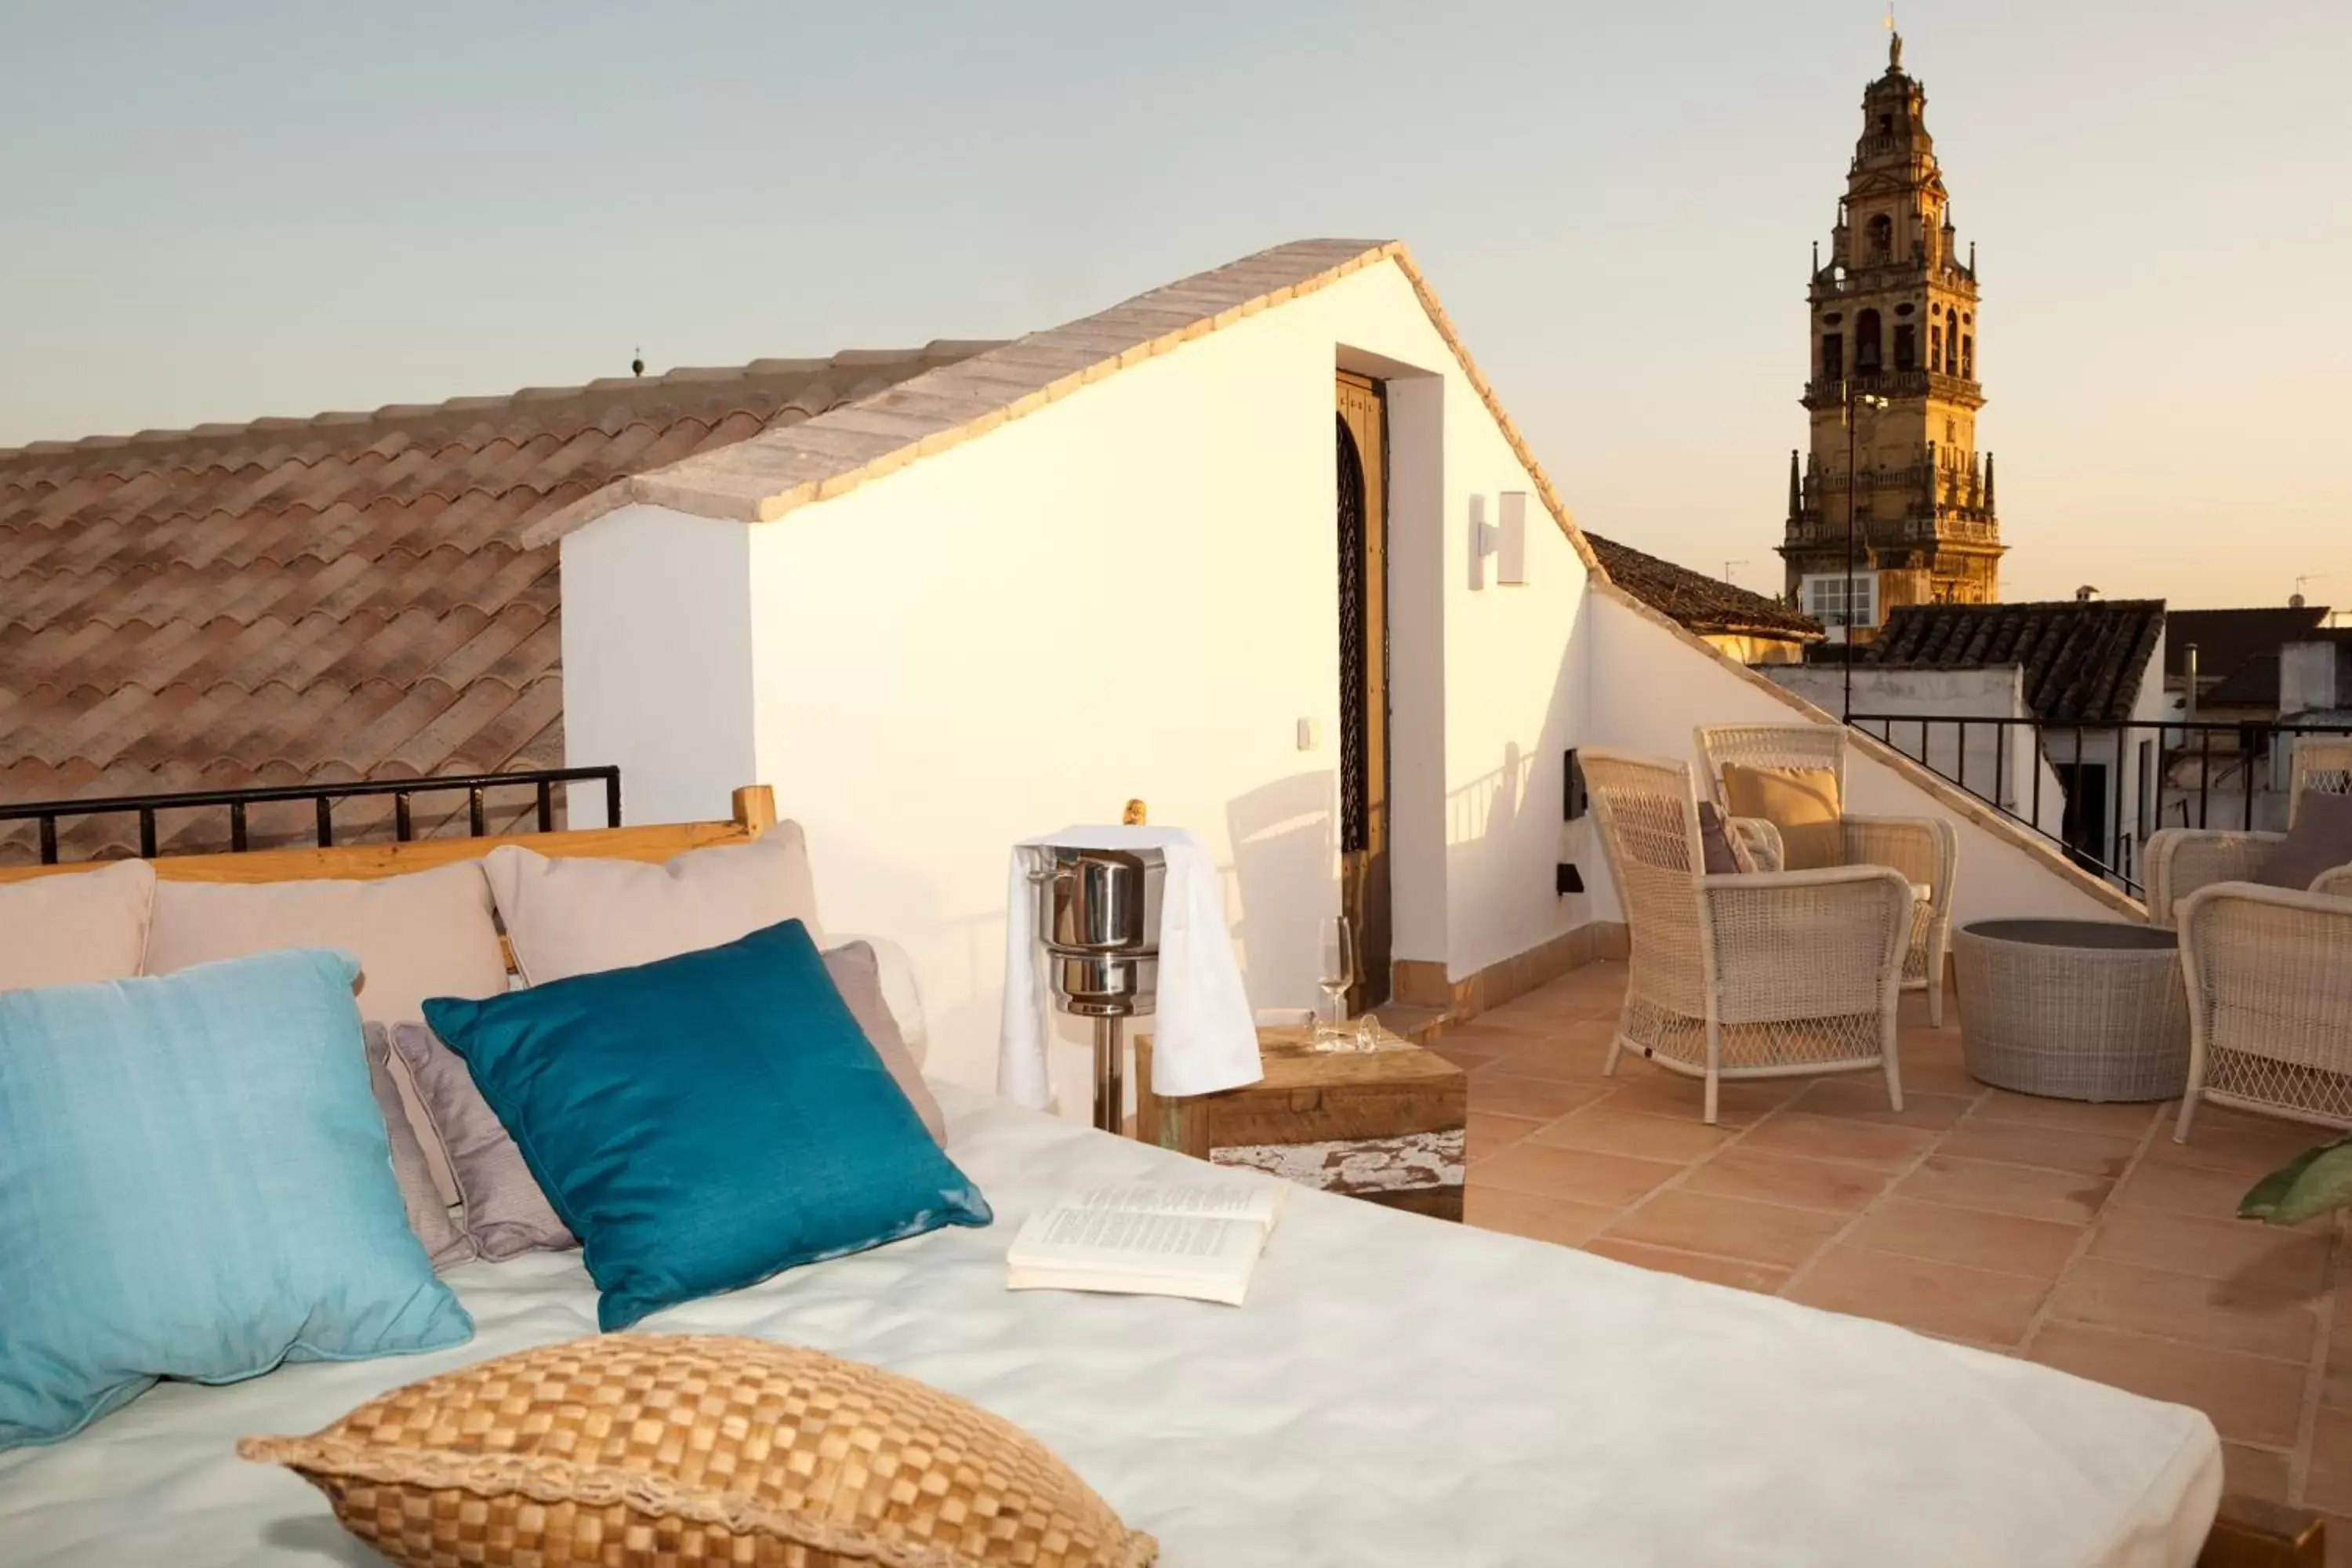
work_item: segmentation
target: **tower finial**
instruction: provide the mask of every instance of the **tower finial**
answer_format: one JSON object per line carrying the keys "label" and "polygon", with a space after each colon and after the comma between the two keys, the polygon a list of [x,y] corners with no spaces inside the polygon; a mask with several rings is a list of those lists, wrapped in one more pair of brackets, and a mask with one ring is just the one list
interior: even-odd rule
{"label": "tower finial", "polygon": [[1895,26],[1895,7],[1890,0],[1885,17],[1885,26],[1890,36],[1888,68],[1890,72],[1900,72],[1902,66],[1902,37]]}

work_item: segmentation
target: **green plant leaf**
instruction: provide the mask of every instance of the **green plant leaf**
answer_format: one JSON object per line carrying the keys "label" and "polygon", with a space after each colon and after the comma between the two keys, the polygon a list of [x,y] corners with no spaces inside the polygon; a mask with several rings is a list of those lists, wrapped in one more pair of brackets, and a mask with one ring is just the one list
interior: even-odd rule
{"label": "green plant leaf", "polygon": [[2281,1169],[2261,1179],[2241,1200],[2239,1217],[2263,1221],[2276,1226],[2291,1226],[2352,1205],[2352,1137],[2310,1149]]}

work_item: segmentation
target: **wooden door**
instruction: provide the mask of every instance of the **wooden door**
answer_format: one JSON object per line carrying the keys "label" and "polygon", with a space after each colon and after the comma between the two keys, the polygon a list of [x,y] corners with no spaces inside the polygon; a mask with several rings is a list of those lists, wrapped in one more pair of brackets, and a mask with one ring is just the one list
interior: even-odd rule
{"label": "wooden door", "polygon": [[1387,1002],[1391,996],[1391,917],[1389,803],[1389,647],[1385,403],[1381,383],[1343,371],[1337,377],[1338,547],[1339,584],[1340,807],[1342,909],[1356,934],[1358,983],[1348,997],[1351,1015]]}

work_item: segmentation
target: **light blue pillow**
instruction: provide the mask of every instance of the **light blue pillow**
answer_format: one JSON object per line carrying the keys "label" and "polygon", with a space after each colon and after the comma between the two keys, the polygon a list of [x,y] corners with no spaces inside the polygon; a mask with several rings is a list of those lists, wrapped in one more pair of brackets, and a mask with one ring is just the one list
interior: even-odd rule
{"label": "light blue pillow", "polygon": [[722,945],[633,967],[577,975],[484,1000],[427,999],[423,1009],[434,1031],[460,1057],[562,1223],[583,1242],[585,1266],[600,1289],[599,1326],[615,1331],[666,1306],[755,1283],[788,1267],[854,1252],[949,1225],[987,1226],[992,1212],[980,1192],[940,1150],[841,997],[803,923],[795,919]]}
{"label": "light blue pillow", "polygon": [[384,1124],[372,1094],[352,988],[359,965],[344,952],[278,951],[154,977],[0,993],[0,1449],[63,1439],[167,1377],[219,1384],[255,1376],[289,1361],[341,1361],[437,1349],[469,1340],[473,1325],[406,1225]]}

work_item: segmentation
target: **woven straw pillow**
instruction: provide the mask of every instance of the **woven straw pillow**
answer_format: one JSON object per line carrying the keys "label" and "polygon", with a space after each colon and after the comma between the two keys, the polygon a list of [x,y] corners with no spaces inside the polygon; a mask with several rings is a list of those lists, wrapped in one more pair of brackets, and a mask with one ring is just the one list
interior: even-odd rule
{"label": "woven straw pillow", "polygon": [[799,1568],[967,1568],[1008,1563],[1044,1568],[1139,1568],[1158,1559],[1152,1537],[1126,1529],[1108,1506],[1053,1454],[1012,1424],[912,1380],[806,1349],[738,1337],[616,1334],[533,1349],[393,1390],[309,1438],[248,1437],[238,1445],[246,1458],[287,1465],[325,1491],[344,1527],[406,1568],[709,1563]]}

